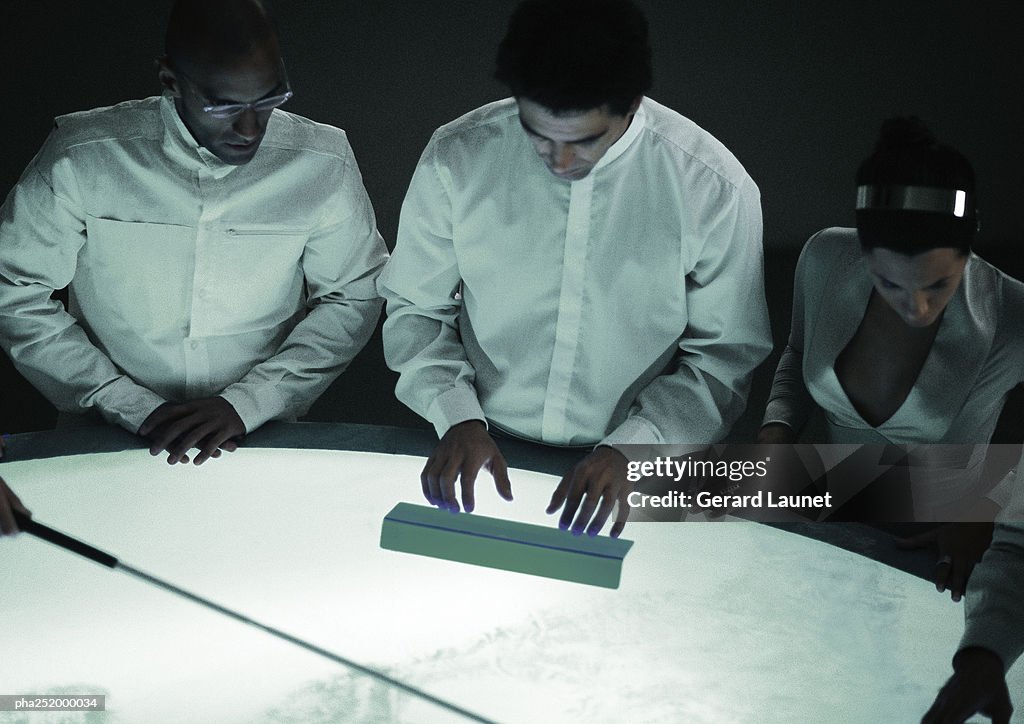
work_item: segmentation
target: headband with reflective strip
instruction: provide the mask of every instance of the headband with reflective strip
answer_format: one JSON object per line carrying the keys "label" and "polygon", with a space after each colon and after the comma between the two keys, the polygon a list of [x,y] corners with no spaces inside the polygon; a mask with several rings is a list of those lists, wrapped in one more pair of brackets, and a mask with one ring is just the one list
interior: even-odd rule
{"label": "headband with reflective strip", "polygon": [[966,217],[968,193],[963,190],[917,186],[893,185],[880,186],[872,185],[862,185],[857,188],[856,210],[876,209],[922,211],[947,213],[959,218]]}

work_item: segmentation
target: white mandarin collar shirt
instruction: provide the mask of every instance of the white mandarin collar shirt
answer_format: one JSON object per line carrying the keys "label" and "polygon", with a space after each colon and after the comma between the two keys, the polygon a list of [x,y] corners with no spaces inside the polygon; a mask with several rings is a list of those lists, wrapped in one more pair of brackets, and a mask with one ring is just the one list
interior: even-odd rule
{"label": "white mandarin collar shirt", "polygon": [[214,154],[196,142],[182,120],[176,109],[173,98],[165,92],[159,105],[160,113],[164,128],[163,150],[167,157],[187,167],[198,167],[197,161],[203,165],[213,178],[221,179],[240,166],[225,163]]}
{"label": "white mandarin collar shirt", "polygon": [[378,285],[389,306],[384,338],[387,362],[401,374],[396,391],[400,399],[433,423],[439,435],[458,422],[478,418],[521,437],[562,445],[680,442],[702,443],[720,440],[743,409],[750,373],[770,349],[762,274],[761,217],[758,189],[733,156],[716,140],[689,120],[645,98],[630,125],[585,178],[569,183],[550,174],[520,125],[514,99],[483,106],[436,131],[421,158],[403,205],[396,250]]}
{"label": "white mandarin collar shirt", "polygon": [[[93,408],[133,432],[163,400],[181,401],[220,394],[234,406],[249,431],[270,419],[301,415],[366,343],[380,310],[374,280],[387,255],[353,155],[343,132],[275,109],[261,146],[249,164],[228,166],[194,141],[167,95],[62,117],[0,211],[0,336],[18,369],[61,410],[81,412]],[[69,314],[49,294],[69,285]]]}

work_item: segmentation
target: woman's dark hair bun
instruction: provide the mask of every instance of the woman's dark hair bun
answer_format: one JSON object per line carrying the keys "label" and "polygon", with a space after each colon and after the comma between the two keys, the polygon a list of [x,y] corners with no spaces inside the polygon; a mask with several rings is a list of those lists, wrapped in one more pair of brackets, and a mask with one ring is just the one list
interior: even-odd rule
{"label": "woman's dark hair bun", "polygon": [[916,186],[963,191],[967,193],[967,207],[960,218],[951,213],[879,208],[857,209],[857,230],[864,248],[882,247],[905,253],[915,253],[932,248],[949,247],[968,253],[977,230],[974,195],[975,181],[971,164],[962,154],[950,146],[939,142],[921,119],[915,116],[891,118],[883,122],[872,154],[860,165],[856,177],[856,186]]}
{"label": "woman's dark hair bun", "polygon": [[908,149],[933,147],[937,145],[935,136],[922,120],[916,116],[898,117],[887,119],[882,124],[876,146],[876,153],[883,153],[895,151],[904,151]]}

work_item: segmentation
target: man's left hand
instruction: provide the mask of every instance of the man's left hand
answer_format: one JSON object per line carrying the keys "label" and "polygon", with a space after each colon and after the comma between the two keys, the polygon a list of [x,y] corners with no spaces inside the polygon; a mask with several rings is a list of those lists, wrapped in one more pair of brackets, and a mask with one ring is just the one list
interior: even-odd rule
{"label": "man's left hand", "polygon": [[600,531],[611,513],[617,500],[619,505],[615,520],[610,532],[611,537],[618,537],[624,528],[629,512],[627,497],[633,488],[627,479],[627,459],[615,449],[607,446],[599,446],[564,476],[554,492],[546,512],[552,514],[565,504],[558,526],[564,530],[570,529],[575,536],[584,532],[595,537]]}
{"label": "man's left hand", "polygon": [[954,658],[954,674],[941,689],[935,701],[922,720],[922,724],[960,724],[979,712],[991,718],[993,724],[1009,724],[1013,709],[1004,675],[1003,664],[997,655],[985,648],[968,648],[959,652]]}
{"label": "man's left hand", "polygon": [[189,463],[188,451],[197,447],[200,451],[193,459],[197,466],[212,457],[219,457],[221,449],[232,453],[237,447],[237,439],[246,434],[245,425],[231,404],[222,397],[217,396],[180,403],[164,403],[151,413],[137,433],[151,441],[150,454],[155,456],[166,450],[168,464]]}

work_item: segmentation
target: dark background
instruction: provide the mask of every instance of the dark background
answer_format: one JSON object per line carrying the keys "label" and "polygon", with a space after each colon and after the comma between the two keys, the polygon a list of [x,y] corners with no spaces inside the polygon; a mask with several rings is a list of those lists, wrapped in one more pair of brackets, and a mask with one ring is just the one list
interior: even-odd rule
{"label": "dark background", "polygon": [[[881,120],[891,115],[916,114],[929,122],[938,137],[960,149],[975,164],[983,224],[977,251],[1016,276],[1023,277],[1024,200],[1022,117],[1024,78],[1021,44],[1024,5],[1018,2],[955,3],[948,0],[825,3],[815,0],[772,3],[641,0],[651,25],[656,78],[650,95],[707,128],[733,151],[760,186],[764,207],[767,289],[777,341],[787,334],[794,254],[809,235],[823,226],[852,224],[853,172],[870,149]],[[278,0],[274,5],[295,96],[287,110],[347,129],[384,237],[393,246],[401,200],[420,152],[435,127],[506,92],[491,76],[494,52],[514,2],[493,0],[425,2]],[[160,52],[168,3],[119,0],[74,3],[61,0],[10,0],[0,13],[0,54],[4,105],[0,146],[0,194],[5,195],[44,140],[55,115],[159,93],[153,60]],[[393,399],[394,376],[384,368],[378,333],[348,371],[314,407],[310,419],[421,426],[425,424]],[[50,428],[56,413],[2,359],[0,363],[0,432]],[[774,365],[774,356],[758,372],[749,410],[736,431],[741,437],[754,431]]]}

